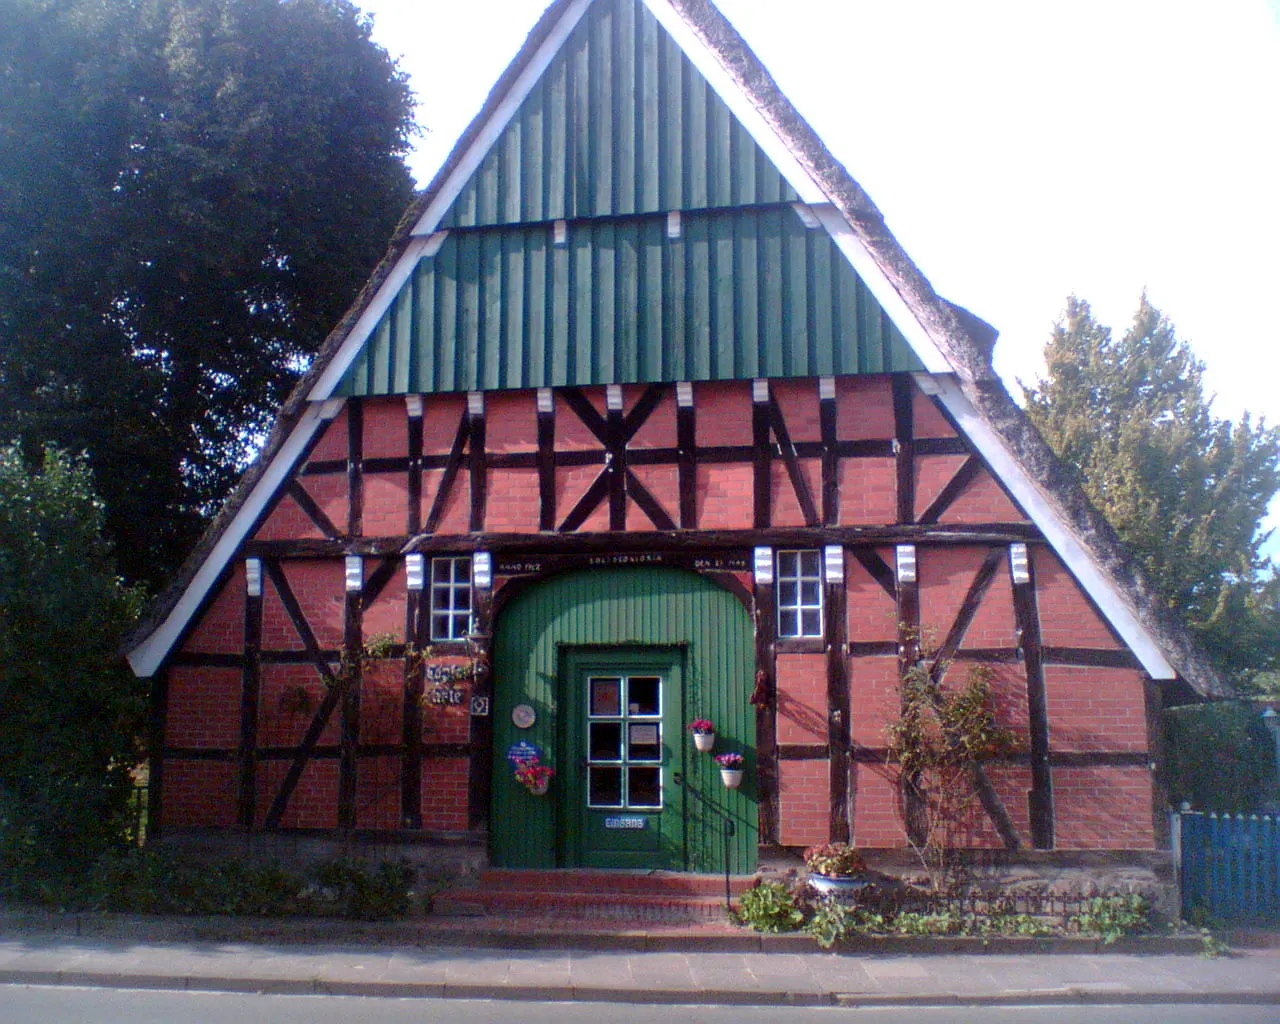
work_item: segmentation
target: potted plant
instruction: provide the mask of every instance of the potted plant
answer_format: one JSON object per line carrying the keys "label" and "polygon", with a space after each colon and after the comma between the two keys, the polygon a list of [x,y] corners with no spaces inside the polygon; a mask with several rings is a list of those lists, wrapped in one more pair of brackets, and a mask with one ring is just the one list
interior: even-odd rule
{"label": "potted plant", "polygon": [[735,789],[740,786],[743,775],[743,754],[736,752],[727,752],[715,756],[715,761],[719,764],[723,784],[728,788]]}
{"label": "potted plant", "polygon": [[830,842],[810,847],[805,850],[804,856],[809,885],[822,895],[831,896],[851,894],[869,884],[865,876],[867,865],[857,848],[843,842]]}
{"label": "potted plant", "polygon": [[696,749],[701,752],[707,752],[713,749],[715,740],[715,730],[713,722],[706,718],[698,718],[689,723],[688,728],[692,734]]}
{"label": "potted plant", "polygon": [[541,796],[546,794],[551,780],[555,773],[555,769],[549,765],[542,764],[536,757],[517,762],[514,775],[517,782],[522,785],[534,796]]}

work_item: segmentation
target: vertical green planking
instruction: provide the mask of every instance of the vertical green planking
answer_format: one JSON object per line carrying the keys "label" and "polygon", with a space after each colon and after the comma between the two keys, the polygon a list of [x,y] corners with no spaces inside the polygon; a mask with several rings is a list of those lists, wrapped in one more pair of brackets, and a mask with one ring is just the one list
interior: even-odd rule
{"label": "vertical green planking", "polygon": [[[561,652],[580,646],[677,647],[684,651],[682,721],[708,716],[717,724],[717,750],[737,749],[747,757],[747,776],[741,791],[724,790],[711,756],[692,753],[687,732],[667,736],[668,757],[683,756],[689,781],[735,821],[737,828],[730,854],[730,869],[738,874],[754,870],[757,843],[755,790],[754,711],[748,700],[753,684],[753,634],[750,618],[738,599],[701,576],[679,569],[647,567],[590,570],[548,578],[517,597],[499,614],[495,639],[494,688],[495,764],[491,821],[504,823],[492,836],[492,856],[496,864],[515,867],[564,867],[563,845],[557,857],[558,802],[577,797],[576,766],[559,764],[559,715],[571,713],[558,680]],[[504,754],[520,738],[540,745],[559,772],[547,799],[531,798],[514,783]],[[723,870],[719,819],[702,811],[695,799],[687,801],[686,854],[688,871]],[[522,731],[511,724],[511,710],[518,703],[531,703],[538,715],[533,728]],[[667,799],[680,799],[680,793],[666,793]]]}
{"label": "vertical green planking", "polygon": [[825,231],[806,228],[786,205],[682,215],[680,237],[668,238],[665,215],[571,222],[565,244],[554,245],[549,224],[450,232],[434,257],[424,259],[371,335],[337,393],[355,395],[657,381],[731,379],[913,371],[923,367]]}

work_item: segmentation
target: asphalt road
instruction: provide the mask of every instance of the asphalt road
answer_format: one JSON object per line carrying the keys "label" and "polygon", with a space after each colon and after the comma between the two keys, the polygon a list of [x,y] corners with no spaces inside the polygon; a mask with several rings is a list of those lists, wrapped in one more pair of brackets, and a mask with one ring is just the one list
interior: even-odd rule
{"label": "asphalt road", "polygon": [[901,1024],[1068,1024],[1274,1024],[1280,1017],[1277,1006],[1187,1005],[1141,1005],[938,1007],[809,1008],[641,1005],[622,1003],[588,1003],[299,996],[60,987],[0,986],[0,1024],[291,1024],[436,1024],[481,1024],[510,1021],[525,1024],[599,1024],[604,1021],[638,1024]]}

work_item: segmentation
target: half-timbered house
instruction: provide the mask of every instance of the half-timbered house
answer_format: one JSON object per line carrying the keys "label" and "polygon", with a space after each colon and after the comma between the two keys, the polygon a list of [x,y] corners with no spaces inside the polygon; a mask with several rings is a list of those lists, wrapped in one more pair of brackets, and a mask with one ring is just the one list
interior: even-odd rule
{"label": "half-timbered house", "polygon": [[[900,661],[926,636],[936,671],[990,664],[1000,718],[1024,737],[1025,752],[980,772],[983,818],[966,840],[976,847],[1150,850],[1161,842],[1155,711],[1172,695],[1219,688],[1212,670],[1129,571],[1118,543],[1008,396],[989,363],[995,331],[937,295],[891,236],[875,206],[794,110],[731,26],[707,0],[555,0],[433,182],[414,202],[380,267],[286,404],[263,452],[128,652],[136,673],[154,680],[152,821],[164,835],[261,833],[463,846],[502,866],[615,866],[750,870],[760,843],[798,846],[833,838],[884,848],[903,843],[897,794],[884,765],[885,726],[897,714]],[[717,750],[744,754],[744,783],[729,790],[685,730],[694,717],[714,720]],[[533,753],[557,772],[543,797],[517,785],[512,760]]]}

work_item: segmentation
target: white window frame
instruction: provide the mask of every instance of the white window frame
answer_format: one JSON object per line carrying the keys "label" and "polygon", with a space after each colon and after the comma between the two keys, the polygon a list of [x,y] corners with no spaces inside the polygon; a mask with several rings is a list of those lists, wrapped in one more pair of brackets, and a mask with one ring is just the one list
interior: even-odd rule
{"label": "white window frame", "polygon": [[[786,549],[775,551],[774,572],[777,612],[777,634],[780,639],[811,639],[822,638],[825,634],[824,564],[823,551],[819,548],[809,549]],[[804,627],[805,613],[817,611],[817,632],[806,632]],[[803,601],[804,584],[816,584],[817,592],[817,603]],[[795,584],[795,602],[784,602],[783,594],[785,584]],[[795,615],[796,631],[784,631],[784,618],[789,612]],[[814,569],[811,574],[805,572],[803,566],[804,556],[810,556]]]}
{"label": "white window frame", "polygon": [[432,641],[466,640],[471,631],[473,603],[472,557],[465,555],[435,557],[431,558],[430,597],[430,633]]}

